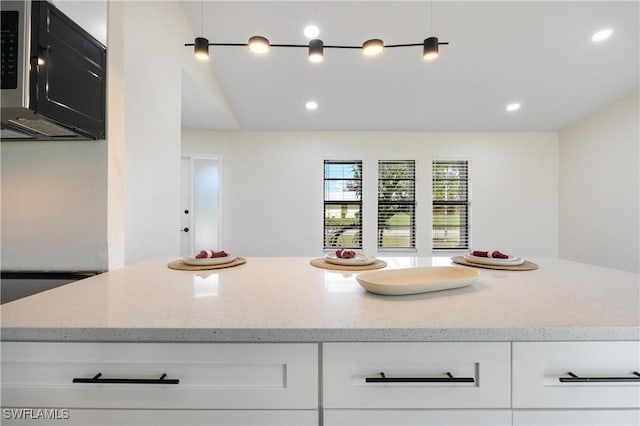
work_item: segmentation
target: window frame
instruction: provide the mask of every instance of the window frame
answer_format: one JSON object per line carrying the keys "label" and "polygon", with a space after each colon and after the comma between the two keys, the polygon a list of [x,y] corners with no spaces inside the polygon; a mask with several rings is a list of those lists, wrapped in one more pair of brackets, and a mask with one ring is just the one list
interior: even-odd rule
{"label": "window frame", "polygon": [[[362,193],[363,177],[363,160],[331,160],[325,159],[323,163],[323,246],[324,250],[330,250],[338,248],[345,248],[362,250],[363,246],[363,197]],[[335,244],[327,245],[328,226],[330,228],[332,227],[327,222],[327,206],[348,206],[351,205],[357,205],[359,208],[359,215],[356,226],[357,244],[353,245],[339,245],[336,240]],[[327,182],[334,181],[346,181],[355,181],[359,182],[359,200],[327,200]],[[338,164],[359,166],[359,178],[327,177],[327,164]]]}
{"label": "window frame", "polygon": [[[431,226],[432,232],[432,251],[436,252],[449,251],[467,251],[471,246],[471,237],[470,220],[471,208],[470,185],[470,161],[459,159],[432,159],[432,222]],[[446,207],[451,206],[462,207],[464,211],[464,222],[458,227],[460,234],[460,240],[459,244],[455,246],[451,245],[443,246],[441,242],[437,248],[436,245],[435,234],[436,228],[434,210],[435,206],[441,206]],[[464,199],[452,200],[436,200],[436,183],[446,181],[447,179],[436,179],[435,167],[450,165],[463,166],[465,170],[464,183]],[[448,179],[459,183],[462,179]]]}

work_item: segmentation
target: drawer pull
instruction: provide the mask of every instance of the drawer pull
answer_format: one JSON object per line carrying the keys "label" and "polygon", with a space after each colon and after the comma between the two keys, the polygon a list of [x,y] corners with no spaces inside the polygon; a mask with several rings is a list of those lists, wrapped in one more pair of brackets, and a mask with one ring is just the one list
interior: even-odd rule
{"label": "drawer pull", "polygon": [[365,383],[473,383],[475,378],[469,377],[455,377],[449,372],[445,373],[447,377],[387,377],[384,372],[380,372],[380,377],[365,377]]}
{"label": "drawer pull", "polygon": [[178,384],[180,379],[166,379],[166,373],[162,374],[159,379],[143,379],[121,378],[102,378],[102,373],[97,373],[94,377],[90,378],[74,378],[72,382],[75,383],[101,383],[134,384]]}
{"label": "drawer pull", "polygon": [[582,377],[578,376],[572,372],[566,373],[571,377],[559,377],[559,381],[564,383],[567,382],[640,382],[640,373],[634,370],[633,376],[625,377]]}

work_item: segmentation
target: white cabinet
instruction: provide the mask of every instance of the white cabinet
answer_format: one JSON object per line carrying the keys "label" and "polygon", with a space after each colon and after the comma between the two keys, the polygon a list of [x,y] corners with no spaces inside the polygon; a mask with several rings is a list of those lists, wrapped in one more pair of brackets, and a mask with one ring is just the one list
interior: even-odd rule
{"label": "white cabinet", "polygon": [[640,342],[514,342],[513,347],[513,424],[519,426],[552,425],[623,425],[640,426]]}
{"label": "white cabinet", "polygon": [[1,424],[12,425],[51,424],[93,426],[141,425],[222,426],[351,426],[508,425],[527,426],[582,425],[639,426],[640,420],[640,342],[401,342],[297,344],[277,343],[179,343],[93,343],[1,342],[2,367]]}
{"label": "white cabinet", "polygon": [[[283,413],[269,413],[275,425],[289,417],[292,425],[301,417],[316,419],[312,424],[317,424],[318,412],[318,346],[314,344],[207,344],[123,343],[60,343],[2,342],[2,408],[34,407],[63,408],[70,410],[68,422],[82,414],[88,418],[100,418],[100,411],[82,411],[82,409],[191,410],[235,410],[239,413],[204,412],[200,415],[210,419],[203,424],[272,424],[268,423],[251,423],[249,417],[256,415],[242,410],[279,410]],[[153,424],[188,424],[191,417],[198,419],[198,413],[176,411],[178,422],[172,423],[171,416],[164,417],[160,411],[154,414],[160,421]],[[111,414],[127,419],[141,413],[122,411]],[[132,421],[124,420],[108,424],[137,424]]]}
{"label": "white cabinet", "polygon": [[323,345],[323,390],[324,424],[328,426],[353,425],[509,425],[511,421],[510,400],[510,343],[327,343]]}
{"label": "white cabinet", "polygon": [[513,408],[640,408],[640,342],[514,342],[513,347]]}
{"label": "white cabinet", "polygon": [[510,343],[499,342],[495,343],[328,343],[323,345],[323,369],[324,407],[333,409],[388,408],[510,408]]}

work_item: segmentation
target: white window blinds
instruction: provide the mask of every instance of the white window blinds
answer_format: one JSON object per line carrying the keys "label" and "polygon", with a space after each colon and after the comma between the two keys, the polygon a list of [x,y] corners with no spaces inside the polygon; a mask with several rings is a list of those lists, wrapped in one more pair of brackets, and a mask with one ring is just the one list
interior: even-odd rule
{"label": "white window blinds", "polygon": [[391,161],[381,160],[378,164],[378,248],[382,249],[389,248],[415,248],[415,160],[395,160]]}
{"label": "white window blinds", "polygon": [[433,188],[433,217],[432,231],[433,249],[469,249],[469,219],[468,174],[468,161],[446,161],[434,160],[432,164]]}

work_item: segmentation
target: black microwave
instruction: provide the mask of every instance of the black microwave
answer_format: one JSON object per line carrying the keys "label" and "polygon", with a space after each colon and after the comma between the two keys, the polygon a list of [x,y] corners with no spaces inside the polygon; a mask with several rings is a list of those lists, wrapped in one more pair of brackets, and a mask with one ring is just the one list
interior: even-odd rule
{"label": "black microwave", "polygon": [[106,112],[106,47],[53,5],[45,1],[24,0],[20,1],[2,0],[1,5],[2,20],[1,24],[2,48],[1,52],[2,122],[2,140],[88,140],[105,138]]}

